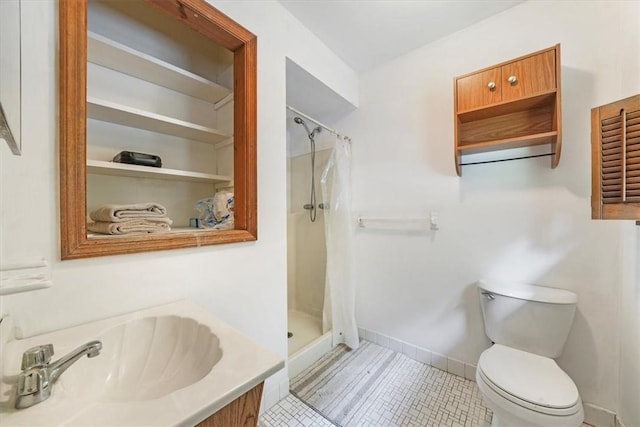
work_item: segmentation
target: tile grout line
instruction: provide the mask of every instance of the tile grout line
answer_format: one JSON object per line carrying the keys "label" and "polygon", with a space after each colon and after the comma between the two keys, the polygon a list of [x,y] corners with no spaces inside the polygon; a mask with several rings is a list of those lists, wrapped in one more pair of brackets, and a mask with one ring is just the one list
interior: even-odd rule
{"label": "tile grout line", "polygon": [[304,400],[300,397],[292,390],[290,390],[290,394],[292,395],[307,407],[320,416],[325,420],[331,424],[332,426],[339,427],[343,427],[340,425],[335,423],[330,419],[328,418],[318,410],[309,404]]}

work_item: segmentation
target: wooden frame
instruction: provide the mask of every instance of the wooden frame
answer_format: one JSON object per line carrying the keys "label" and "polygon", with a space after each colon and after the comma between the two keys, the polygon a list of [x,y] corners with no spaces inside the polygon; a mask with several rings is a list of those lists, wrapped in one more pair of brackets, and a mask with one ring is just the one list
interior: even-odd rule
{"label": "wooden frame", "polygon": [[60,120],[60,217],[61,259],[70,259],[247,241],[257,240],[257,114],[256,101],[257,37],[203,0],[146,0],[150,4],[234,53],[234,162],[235,230],[197,230],[145,235],[117,236],[101,238],[88,238],[86,214],[86,187],[87,53],[87,0],[59,0],[59,7],[59,56],[60,72],[59,76]]}
{"label": "wooden frame", "polygon": [[[635,220],[640,220],[640,205],[637,201],[633,202],[604,203],[603,196],[602,174],[603,170],[602,147],[601,119],[610,118],[621,114],[622,109],[626,108],[632,111],[640,111],[640,94],[591,109],[591,157],[592,161],[591,168],[592,182],[591,207],[592,219]],[[638,145],[638,130],[635,130],[632,140]],[[622,138],[623,150],[627,149],[627,138]],[[636,163],[634,181],[638,182],[638,168]],[[618,160],[620,167],[624,169],[623,160]],[[640,125],[636,124],[633,128],[638,129]],[[640,225],[640,221],[636,224]]]}

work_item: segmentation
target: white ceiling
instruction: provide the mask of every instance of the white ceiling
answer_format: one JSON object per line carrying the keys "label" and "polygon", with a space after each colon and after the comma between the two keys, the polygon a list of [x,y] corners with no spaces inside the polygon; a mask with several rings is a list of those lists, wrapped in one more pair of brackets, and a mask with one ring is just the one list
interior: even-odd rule
{"label": "white ceiling", "polygon": [[345,62],[357,72],[365,71],[428,43],[453,33],[522,2],[522,0],[331,0],[278,0],[286,8]]}

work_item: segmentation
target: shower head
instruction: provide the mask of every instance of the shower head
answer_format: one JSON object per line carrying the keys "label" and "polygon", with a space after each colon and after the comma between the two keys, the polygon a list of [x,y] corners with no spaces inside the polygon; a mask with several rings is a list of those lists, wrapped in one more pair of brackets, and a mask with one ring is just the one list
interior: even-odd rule
{"label": "shower head", "polygon": [[311,131],[309,129],[307,125],[303,119],[297,116],[293,118],[295,123],[303,125],[307,133],[309,138],[312,139],[314,138],[315,134],[321,132],[321,127],[317,127]]}

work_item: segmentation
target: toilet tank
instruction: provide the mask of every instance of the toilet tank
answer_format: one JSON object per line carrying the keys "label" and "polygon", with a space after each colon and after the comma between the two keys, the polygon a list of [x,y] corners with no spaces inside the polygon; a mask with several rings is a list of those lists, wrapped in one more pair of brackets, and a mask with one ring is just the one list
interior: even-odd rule
{"label": "toilet tank", "polygon": [[577,299],[577,295],[567,290],[515,283],[504,283],[492,281],[477,281],[486,334],[495,343],[551,358],[557,358],[561,354],[573,321]]}

